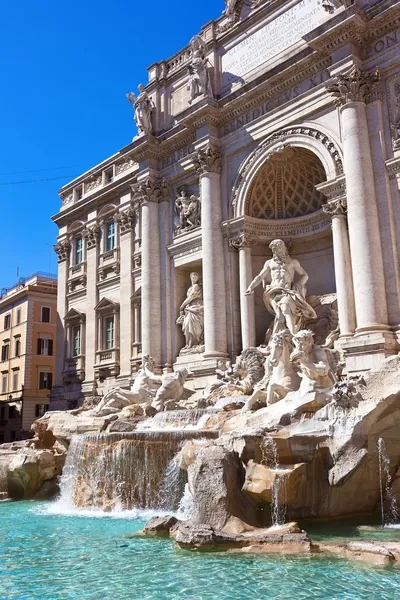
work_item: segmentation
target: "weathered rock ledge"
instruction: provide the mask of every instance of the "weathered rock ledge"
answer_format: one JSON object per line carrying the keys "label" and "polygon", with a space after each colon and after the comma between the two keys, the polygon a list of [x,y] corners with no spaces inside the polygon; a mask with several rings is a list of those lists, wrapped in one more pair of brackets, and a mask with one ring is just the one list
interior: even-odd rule
{"label": "weathered rock ledge", "polygon": [[264,529],[257,528],[240,533],[229,533],[206,524],[200,524],[194,525],[189,522],[179,521],[176,517],[170,516],[151,518],[141,533],[148,536],[170,536],[180,548],[188,550],[240,552],[264,554],[271,554],[276,553],[288,555],[315,554],[325,554],[378,566],[400,565],[400,542],[363,541],[318,543],[311,541],[306,532],[300,529],[296,522],[288,523],[280,527],[272,527]]}
{"label": "weathered rock ledge", "polygon": [[65,451],[57,445],[50,448],[37,448],[33,440],[0,445],[0,498],[18,500],[38,499],[39,500],[53,498],[58,492],[58,478],[61,474],[65,459]]}

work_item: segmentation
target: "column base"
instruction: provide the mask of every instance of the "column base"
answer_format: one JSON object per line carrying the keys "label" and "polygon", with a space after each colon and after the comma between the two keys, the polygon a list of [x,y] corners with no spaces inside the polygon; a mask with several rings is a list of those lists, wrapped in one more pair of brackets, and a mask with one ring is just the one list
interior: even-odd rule
{"label": "column base", "polygon": [[206,359],[214,359],[212,358],[219,359],[226,359],[228,358],[228,354],[224,352],[214,351],[210,351],[208,352],[204,352],[203,354],[203,358]]}
{"label": "column base", "polygon": [[354,375],[366,372],[382,363],[386,358],[397,353],[398,349],[398,343],[394,334],[392,331],[378,331],[360,332],[359,329],[353,337],[345,338],[338,340],[338,345],[345,353],[346,369],[347,375]]}

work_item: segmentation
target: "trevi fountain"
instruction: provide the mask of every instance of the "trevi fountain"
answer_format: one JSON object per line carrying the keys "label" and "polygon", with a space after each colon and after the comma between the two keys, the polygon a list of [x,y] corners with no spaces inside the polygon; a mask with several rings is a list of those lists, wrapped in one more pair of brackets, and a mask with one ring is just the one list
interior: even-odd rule
{"label": "trevi fountain", "polygon": [[[393,600],[400,597],[400,386],[398,260],[399,93],[398,52],[399,3],[375,0],[227,1],[224,13],[193,38],[184,53],[149,68],[149,83],[129,95],[138,131],[131,145],[113,157],[115,181],[120,177],[120,204],[98,213],[94,224],[75,221],[82,197],[67,186],[62,191],[63,208],[55,219],[61,230],[58,242],[61,342],[57,345],[59,372],[49,411],[32,425],[32,439],[0,445],[0,597],[6,599],[243,599]],[[111,210],[118,228],[118,251],[102,249],[102,230]],[[86,267],[70,262],[76,234],[85,239]],[[120,331],[107,351],[101,345],[103,319]],[[78,326],[85,336],[85,351],[67,354]],[[101,179],[82,180],[83,197],[89,201]],[[161,113],[160,88],[172,100]]]}

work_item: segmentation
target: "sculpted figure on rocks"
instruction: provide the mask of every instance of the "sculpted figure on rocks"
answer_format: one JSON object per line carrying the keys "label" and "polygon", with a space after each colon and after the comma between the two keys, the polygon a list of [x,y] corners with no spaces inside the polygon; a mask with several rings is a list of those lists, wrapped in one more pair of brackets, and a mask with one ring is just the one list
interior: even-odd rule
{"label": "sculpted figure on rocks", "polygon": [[152,116],[152,112],[155,106],[145,90],[143,85],[139,84],[138,88],[140,93],[137,98],[133,92],[130,92],[127,96],[128,101],[132,104],[134,111],[134,116],[138,131],[147,135],[151,135],[153,133]]}
{"label": "sculpted figure on rocks", "polygon": [[246,295],[252,294],[257,286],[262,284],[264,289],[263,299],[267,310],[275,316],[273,334],[288,329],[291,335],[298,333],[304,325],[306,319],[315,319],[317,316],[314,310],[306,301],[306,283],[308,279],[308,275],[297,260],[290,257],[285,244],[282,240],[273,240],[270,245],[273,255],[272,259],[268,260],[261,271],[249,286]]}
{"label": "sculpted figure on rocks", "polygon": [[297,366],[302,381],[300,387],[300,392],[304,393],[316,391],[331,391],[337,379],[336,374],[336,362],[334,353],[328,349],[324,349],[319,346],[314,344],[313,332],[308,330],[303,330],[296,334],[293,338],[295,348],[291,355],[291,361]]}
{"label": "sculpted figure on rocks", "polygon": [[204,315],[203,292],[200,275],[196,272],[190,273],[191,285],[187,292],[187,297],[180,307],[180,314],[177,320],[177,324],[181,325],[183,333],[185,337],[186,344],[182,351],[193,352],[201,352],[205,349],[203,348],[204,338]]}
{"label": "sculpted figure on rocks", "polygon": [[190,96],[189,103],[191,104],[196,97],[200,95],[207,97],[213,97],[209,70],[210,64],[205,55],[206,51],[206,45],[200,36],[196,35],[191,40],[190,44],[192,51],[192,60],[188,67],[189,79],[188,88],[190,92]]}
{"label": "sculpted figure on rocks", "polygon": [[178,233],[198,227],[201,225],[201,203],[199,198],[194,195],[188,196],[186,190],[183,189],[175,201],[175,205],[179,218],[179,225],[177,229]]}
{"label": "sculpted figure on rocks", "polygon": [[267,406],[285,398],[289,392],[297,390],[300,385],[300,378],[294,365],[291,361],[291,353],[293,349],[292,340],[289,330],[284,331],[273,335],[269,344],[269,355],[265,364],[265,374],[263,379],[256,385],[252,394],[241,411],[246,412],[255,408],[255,404],[266,404]]}
{"label": "sculpted figure on rocks", "polygon": [[93,411],[94,414],[102,416],[119,412],[126,407],[135,404],[147,404],[152,406],[158,411],[163,410],[164,404],[167,400],[179,400],[184,390],[184,384],[188,376],[188,371],[185,369],[180,369],[173,373],[160,376],[154,374],[154,360],[149,356],[145,356],[143,360],[143,365],[136,378],[130,390],[126,390],[121,388],[115,388],[106,393],[100,402]]}

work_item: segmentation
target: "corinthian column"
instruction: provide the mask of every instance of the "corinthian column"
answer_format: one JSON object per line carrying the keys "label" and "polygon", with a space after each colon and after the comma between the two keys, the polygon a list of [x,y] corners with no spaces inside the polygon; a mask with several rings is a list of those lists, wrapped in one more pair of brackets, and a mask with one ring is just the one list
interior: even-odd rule
{"label": "corinthian column", "polygon": [[335,274],[337,295],[340,331],[341,337],[347,337],[353,335],[356,327],[353,281],[350,251],[349,237],[347,229],[346,217],[347,209],[345,197],[329,201],[323,208],[324,212],[330,215],[332,219],[332,226]]}
{"label": "corinthian column", "polygon": [[241,329],[242,337],[242,348],[243,350],[256,345],[255,318],[255,307],[253,294],[245,296],[245,293],[253,279],[251,247],[255,245],[255,241],[248,236],[243,234],[236,238],[230,240],[231,246],[237,249],[239,253],[239,278],[240,300]]}
{"label": "corinthian column", "polygon": [[205,357],[212,357],[225,356],[227,351],[226,316],[225,273],[223,240],[221,228],[222,215],[220,186],[221,158],[220,150],[208,144],[207,147],[197,151],[193,157],[193,162],[200,179],[202,214],[202,238],[204,319]]}
{"label": "corinthian column", "polygon": [[354,286],[357,323],[357,333],[370,332],[376,330],[384,331],[388,329],[388,319],[382,254],[374,180],[366,112],[366,102],[373,86],[379,79],[377,74],[369,75],[354,66],[348,74],[339,76],[335,84],[327,88],[336,98],[336,102],[340,107],[340,113],[342,129],[344,159],[343,163],[346,180],[349,235]]}
{"label": "corinthian column", "polygon": [[161,333],[160,329],[161,319],[161,286],[159,205],[163,197],[165,188],[163,182],[149,177],[145,181],[132,185],[133,201],[141,206],[142,240],[142,341],[142,354],[151,356],[155,361],[157,366],[161,366]]}

